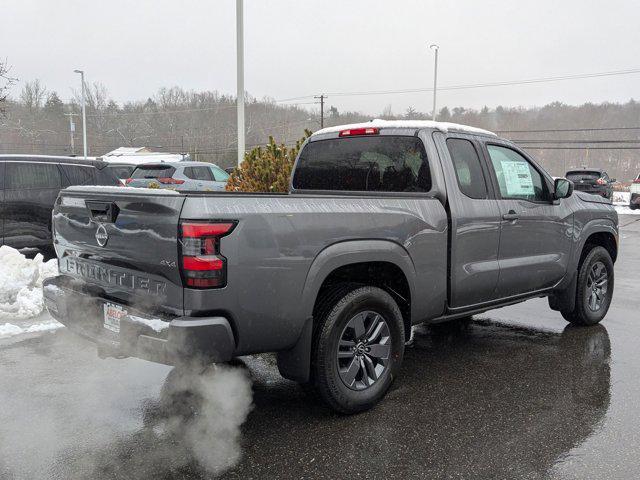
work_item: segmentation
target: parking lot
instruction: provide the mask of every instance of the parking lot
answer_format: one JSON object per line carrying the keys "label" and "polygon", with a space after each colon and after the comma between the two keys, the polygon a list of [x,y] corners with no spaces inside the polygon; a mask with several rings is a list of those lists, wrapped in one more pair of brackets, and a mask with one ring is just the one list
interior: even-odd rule
{"label": "parking lot", "polygon": [[[616,266],[616,284],[613,304],[603,324],[592,328],[569,328],[559,314],[550,310],[544,298],[480,315],[470,323],[447,329],[415,328],[413,345],[406,350],[403,371],[384,401],[373,410],[356,416],[338,416],[296,384],[282,379],[270,357],[245,358],[253,386],[253,409],[240,429],[240,451],[235,447],[232,429],[224,421],[194,407],[182,412],[185,402],[166,398],[178,376],[171,368],[135,359],[98,359],[94,346],[63,329],[0,339],[0,478],[209,478],[220,472],[224,478],[577,478],[633,478],[640,467],[637,451],[640,433],[640,415],[636,407],[640,389],[639,312],[638,275],[640,268],[640,218],[621,215],[621,250]],[[210,421],[214,428],[197,437],[176,423],[194,422],[193,417]],[[237,464],[227,470],[205,460],[208,456],[230,464],[239,453]]]}

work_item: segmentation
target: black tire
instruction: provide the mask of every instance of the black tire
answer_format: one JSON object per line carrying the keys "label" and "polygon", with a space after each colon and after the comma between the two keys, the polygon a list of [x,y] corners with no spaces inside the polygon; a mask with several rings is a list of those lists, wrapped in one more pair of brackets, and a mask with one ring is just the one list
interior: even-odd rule
{"label": "black tire", "polygon": [[[394,299],[381,288],[353,284],[341,284],[324,293],[314,313],[315,321],[312,361],[312,378],[316,389],[326,403],[340,413],[350,414],[368,410],[382,399],[390,387],[402,363],[405,339],[402,315]],[[365,336],[371,338],[379,328],[381,332],[377,340],[365,341]],[[357,330],[364,334],[356,336]]]}
{"label": "black tire", "polygon": [[630,210],[635,210],[637,209],[637,205],[631,205],[629,206]]}
{"label": "black tire", "polygon": [[56,253],[55,249],[53,245],[46,245],[48,246],[40,247],[39,250],[42,255],[43,255],[44,261],[48,261],[52,259],[56,258]]}
{"label": "black tire", "polygon": [[[614,288],[614,269],[613,262],[609,253],[605,248],[598,246],[594,246],[585,256],[579,268],[577,281],[575,306],[573,310],[569,311],[561,308],[561,314],[566,320],[575,325],[581,325],[585,326],[597,324],[604,318],[610,306]],[[601,295],[596,295],[596,299],[601,299],[595,310],[592,302],[594,293],[591,282],[590,276],[595,268],[601,265],[605,267],[607,276],[606,291],[601,293]]]}

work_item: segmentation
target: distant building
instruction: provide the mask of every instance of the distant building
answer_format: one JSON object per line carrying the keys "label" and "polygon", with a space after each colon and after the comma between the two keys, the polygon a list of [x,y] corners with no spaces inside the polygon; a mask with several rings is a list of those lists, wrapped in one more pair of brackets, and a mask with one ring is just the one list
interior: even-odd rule
{"label": "distant building", "polygon": [[172,162],[186,160],[191,160],[188,154],[157,152],[152,151],[149,147],[120,147],[102,156],[103,161],[113,163],[123,163],[135,165],[139,164],[159,162]]}

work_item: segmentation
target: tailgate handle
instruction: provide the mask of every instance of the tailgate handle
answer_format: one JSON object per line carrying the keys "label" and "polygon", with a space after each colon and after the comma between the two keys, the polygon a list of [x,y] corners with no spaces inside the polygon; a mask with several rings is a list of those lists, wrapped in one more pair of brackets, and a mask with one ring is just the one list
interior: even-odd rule
{"label": "tailgate handle", "polygon": [[104,223],[114,223],[119,213],[119,209],[115,202],[110,202],[86,200],[85,204],[90,213],[91,219]]}

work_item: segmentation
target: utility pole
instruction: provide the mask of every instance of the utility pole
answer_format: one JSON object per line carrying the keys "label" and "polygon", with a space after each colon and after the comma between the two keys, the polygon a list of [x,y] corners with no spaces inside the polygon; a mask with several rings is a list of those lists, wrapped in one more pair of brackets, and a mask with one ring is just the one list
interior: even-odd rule
{"label": "utility pole", "polygon": [[64,115],[69,117],[70,137],[70,147],[71,155],[75,155],[75,143],[74,138],[75,128],[75,124],[73,120],[73,117],[78,115],[75,113],[65,113]]}
{"label": "utility pole", "polygon": [[439,46],[436,44],[432,44],[429,48],[435,51],[434,75],[433,99],[433,105],[432,120],[435,121],[436,119],[436,111],[437,113],[436,107],[437,85],[437,76],[438,60],[438,56]]}
{"label": "utility pole", "polygon": [[321,118],[320,121],[321,129],[324,128],[324,102],[325,98],[328,98],[323,94],[322,94],[318,96],[314,96],[315,99],[319,99],[320,101],[320,114]]}
{"label": "utility pole", "polygon": [[77,73],[81,75],[82,90],[82,108],[83,130],[83,154],[85,161],[87,158],[87,136],[86,113],[86,106],[85,108],[86,101],[85,90],[84,71],[80,70],[74,70],[74,73]]}
{"label": "utility pole", "polygon": [[237,127],[238,146],[237,159],[238,167],[244,159],[245,149],[245,129],[244,106],[244,53],[243,30],[243,0],[236,0],[236,23],[237,57]]}

